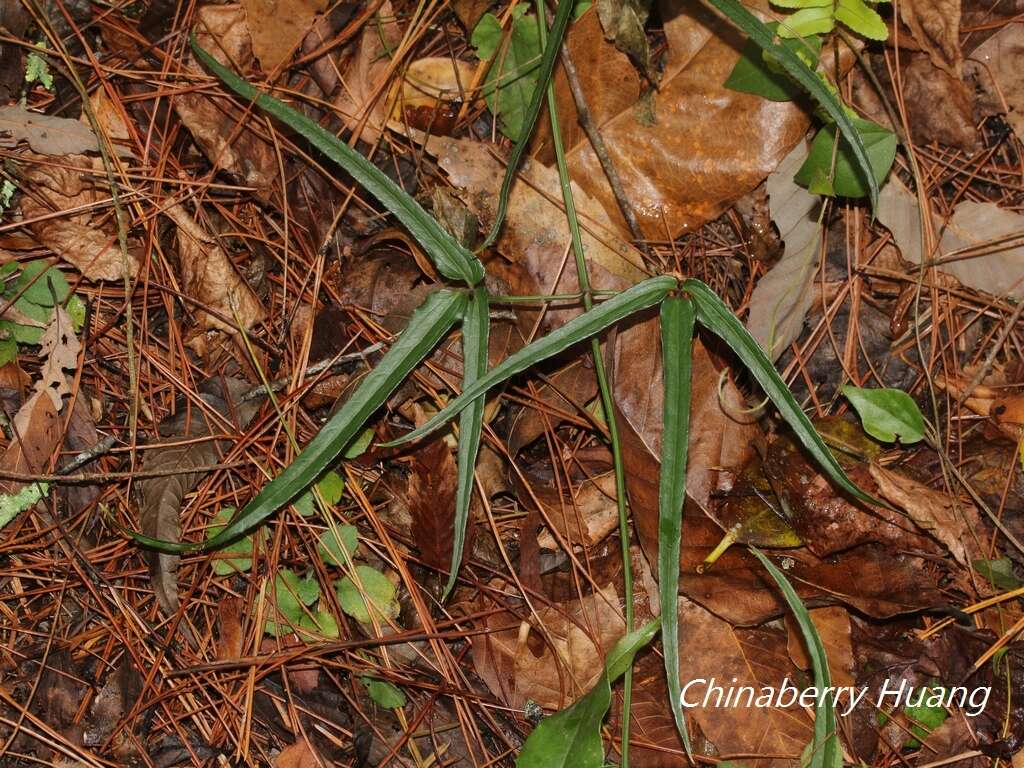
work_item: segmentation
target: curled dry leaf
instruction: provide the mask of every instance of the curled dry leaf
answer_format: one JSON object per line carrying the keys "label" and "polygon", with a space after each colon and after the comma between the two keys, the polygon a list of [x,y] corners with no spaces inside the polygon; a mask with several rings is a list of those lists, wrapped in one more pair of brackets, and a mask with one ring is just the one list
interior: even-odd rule
{"label": "curled dry leaf", "polygon": [[[536,496],[545,507],[546,519],[557,529],[564,539],[575,545],[593,546],[617,529],[618,515],[616,500],[615,478],[613,473],[606,473],[597,477],[586,480],[575,488],[571,498],[565,499],[558,494],[553,483],[546,486],[538,484],[533,485]],[[554,549],[560,548],[553,534],[545,528],[538,537],[538,543],[541,548]]]}
{"label": "curled dry leaf", "polygon": [[241,277],[217,240],[205,231],[180,204],[165,208],[164,213],[175,222],[178,228],[178,239],[183,291],[201,305],[217,311],[220,318],[202,310],[196,311],[199,327],[204,330],[220,330],[235,334],[239,326],[246,331],[264,318],[264,309],[252,289]]}
{"label": "curled dry leaf", "polygon": [[[595,119],[629,198],[635,208],[643,235],[653,239],[672,237],[720,215],[736,199],[756,187],[774,169],[806,131],[810,119],[799,104],[773,101],[729,90],[723,86],[738,58],[744,42],[738,32],[706,7],[681,0],[664,0],[660,8],[668,44],[665,69],[656,95],[624,104],[615,114],[597,115]],[[589,141],[576,132],[577,142],[566,146],[571,176],[620,223],[620,211]],[[611,46],[594,26],[579,26],[569,32],[567,43],[579,70],[586,71],[581,63],[594,60],[596,46]],[[597,77],[584,80],[588,98],[600,104],[614,101],[597,90],[637,92],[636,74],[629,80],[619,66],[611,83]],[[576,126],[572,98],[566,93],[559,105],[561,126]]]}
{"label": "curled dry leaf", "polygon": [[272,73],[289,60],[302,41],[315,17],[327,7],[327,0],[240,0],[246,15],[246,22],[251,34],[253,52],[266,73]]}
{"label": "curled dry leaf", "polygon": [[912,32],[917,42],[928,54],[934,64],[959,80],[963,61],[959,39],[961,8],[961,0],[910,0],[899,4],[900,15]]}
{"label": "curled dry leaf", "polygon": [[490,631],[473,638],[473,667],[494,695],[514,709],[521,709],[529,699],[548,709],[560,709],[587,691],[601,673],[605,655],[626,630],[619,599],[613,585],[580,599],[542,608],[537,613],[537,618],[551,642],[546,642],[539,630],[528,622],[521,622],[510,612],[489,613],[484,621]]}
{"label": "curled dry leaf", "polygon": [[935,490],[899,473],[872,463],[870,467],[871,476],[878,484],[879,492],[883,498],[903,509],[918,526],[944,545],[956,561],[969,569],[972,561],[983,558],[981,543],[985,530],[977,510],[973,505]]}
{"label": "curled dry leaf", "polygon": [[[244,111],[226,99],[216,99],[199,92],[191,91],[175,95],[173,102],[176,112],[210,162],[230,174],[240,182],[252,186],[263,201],[270,200],[278,175],[278,167],[274,148],[247,124],[256,119],[262,119]],[[239,4],[203,5],[197,11],[196,37],[200,45],[223,64],[243,73],[251,69],[253,61],[252,43],[244,9]],[[191,54],[184,65],[185,74],[206,80],[207,74]]]}
{"label": "curled dry leaf", "polygon": [[[59,165],[34,155],[23,155],[27,161],[22,172],[22,180],[35,194],[23,196],[21,201],[22,213],[34,237],[63,260],[71,264],[90,280],[119,280],[137,275],[142,248],[138,240],[128,239],[128,254],[121,252],[115,219],[106,214],[106,202],[110,197],[109,189],[103,184],[92,180],[92,169],[100,164],[98,159],[93,163],[83,156],[65,156]],[[98,166],[99,178],[103,178],[102,166]]]}
{"label": "curled dry leaf", "polygon": [[810,193],[794,181],[794,175],[807,157],[808,148],[805,142],[800,142],[768,177],[767,184],[771,218],[775,223],[785,244],[782,259],[758,281],[751,296],[746,327],[773,361],[800,335],[808,309],[813,301],[813,293],[809,290],[818,262],[821,231],[817,216],[821,198]]}
{"label": "curled dry leaf", "polygon": [[469,100],[469,89],[473,80],[474,68],[471,64],[448,57],[428,57],[411,62],[406,69],[402,78],[393,85],[388,100],[391,107],[390,119],[433,134],[449,135],[454,122],[463,102]]}
{"label": "curled dry leaf", "polygon": [[[723,685],[749,686],[759,693],[763,686],[779,687],[787,677],[792,684],[797,671],[788,657],[785,634],[777,629],[737,629],[691,601],[681,598],[678,605],[680,637],[695,639],[680,645],[680,666],[689,680],[716,678]],[[720,754],[737,754],[785,756],[789,759],[755,758],[744,760],[744,764],[757,768],[793,765],[812,737],[813,727],[810,719],[800,707],[715,707],[713,696],[709,706],[698,706],[688,710]],[[701,698],[706,686],[696,686],[689,693],[689,699]]]}
{"label": "curled dry leaf", "polygon": [[[170,444],[145,451],[144,470],[180,470],[181,474],[140,479],[135,486],[139,501],[141,529],[145,536],[178,543],[181,536],[180,510],[185,496],[198,485],[207,472],[201,468],[217,463],[219,456],[230,444],[225,440],[203,439],[224,433],[226,424],[242,428],[257,411],[254,401],[238,402],[238,398],[248,388],[245,382],[236,378],[222,381],[209,381],[202,387],[200,396],[206,409],[220,415],[219,419],[191,404],[161,422],[158,428],[162,442]],[[178,609],[177,567],[180,557],[151,551],[147,555],[154,592],[161,607],[168,613],[173,613]]]}
{"label": "curled dry leaf", "polygon": [[[954,209],[950,220],[945,226],[937,218],[933,224],[934,231],[942,234],[937,253],[924,255],[926,259],[940,258],[944,261],[937,268],[956,277],[963,285],[998,296],[1009,296],[1016,299],[1024,298],[1024,246],[1021,242],[1024,231],[1024,216],[989,202],[962,201]],[[881,223],[888,228],[905,259],[918,265],[922,259],[922,242],[918,199],[894,176],[881,191],[878,216]]]}
{"label": "curled dry leaf", "polygon": [[[855,666],[851,636],[851,620],[848,611],[839,605],[809,610],[809,614],[825,649],[828,660],[831,683],[836,686],[851,686],[855,684]],[[788,634],[788,653],[794,664],[802,670],[811,670],[811,663],[802,633],[792,614],[787,614],[786,623]]]}

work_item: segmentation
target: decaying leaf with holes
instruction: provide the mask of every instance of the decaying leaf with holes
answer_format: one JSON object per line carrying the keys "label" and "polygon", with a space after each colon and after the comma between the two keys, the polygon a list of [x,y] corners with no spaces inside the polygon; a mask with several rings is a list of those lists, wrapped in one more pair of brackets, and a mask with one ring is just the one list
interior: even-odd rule
{"label": "decaying leaf with holes", "polygon": [[[160,439],[154,448],[145,452],[144,470],[180,470],[181,474],[140,479],[135,486],[139,501],[141,529],[145,535],[167,541],[179,542],[181,537],[180,512],[185,495],[195,488],[207,473],[203,468],[217,463],[222,453],[230,443],[213,437],[244,426],[257,411],[257,401],[241,402],[238,397],[249,388],[245,382],[237,379],[209,380],[199,388],[201,404],[188,403],[162,421],[158,428]],[[162,609],[171,615],[178,609],[177,566],[180,558],[176,555],[148,552],[147,556],[153,590]]]}

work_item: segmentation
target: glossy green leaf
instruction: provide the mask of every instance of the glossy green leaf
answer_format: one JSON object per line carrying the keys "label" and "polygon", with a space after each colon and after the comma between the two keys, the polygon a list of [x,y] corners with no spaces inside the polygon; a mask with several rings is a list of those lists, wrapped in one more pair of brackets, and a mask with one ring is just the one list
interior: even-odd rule
{"label": "glossy green leaf", "polygon": [[565,33],[572,16],[574,0],[560,0],[550,29],[536,77],[535,85],[528,108],[524,116],[520,134],[516,138],[516,143],[509,157],[499,196],[494,222],[481,248],[489,247],[496,241],[507,211],[509,195],[516,176],[518,165],[529,142],[534,126],[542,108],[546,92]]}
{"label": "glossy green leaf", "polygon": [[[836,153],[835,146],[836,131],[834,126],[827,126],[819,130],[812,143],[807,159],[794,176],[794,180],[805,187],[822,189],[821,179],[830,179],[833,195],[857,198],[867,195],[869,191],[855,162],[851,148],[844,136]],[[895,158],[897,139],[893,132],[868,120],[853,118],[854,127],[861,136],[872,172],[872,179],[877,187],[886,178]],[[832,174],[834,154],[835,158],[835,170]]]}
{"label": "glossy green leaf", "polygon": [[604,753],[600,731],[602,722],[610,705],[612,683],[630,667],[635,654],[649,643],[658,631],[659,621],[655,619],[621,638],[606,657],[604,671],[590,691],[566,708],[540,721],[526,741],[516,762],[517,768],[602,768],[604,764]]}
{"label": "glossy green leaf", "polygon": [[406,703],[406,697],[401,689],[389,682],[375,678],[364,676],[360,680],[366,688],[368,695],[379,706],[389,709],[395,709],[404,707]]}
{"label": "glossy green leaf", "polygon": [[689,298],[669,297],[661,305],[661,329],[664,385],[663,422],[659,492],[658,578],[662,615],[662,638],[670,704],[675,722],[688,756],[692,753],[684,715],[681,708],[681,693],[679,661],[678,615],[677,610],[683,506],[685,498],[691,391],[691,365],[694,328],[694,308]]}
{"label": "glossy green leaf", "polygon": [[[474,471],[481,440],[486,399],[486,394],[481,394],[461,413],[457,459],[457,483],[451,568],[443,596],[447,598],[455,584],[463,553],[474,480]],[[474,290],[467,305],[462,327],[464,372],[462,386],[463,392],[487,373],[489,337],[489,303],[486,289],[481,287]]]}
{"label": "glossy green leaf", "polygon": [[862,0],[838,0],[835,9],[835,18],[855,32],[867,38],[878,41],[885,41],[888,36],[888,30],[884,21],[879,14]]}
{"label": "glossy green leaf", "polygon": [[[751,551],[768,571],[779,587],[800,628],[812,667],[815,689],[823,692],[831,687],[830,673],[825,649],[815,626],[805,606],[783,573],[758,549],[750,547]],[[842,768],[843,763],[841,746],[838,739],[834,702],[829,696],[822,696],[816,701],[813,738],[809,750],[809,760],[804,764],[804,768]]]}
{"label": "glossy green leaf", "polygon": [[340,607],[349,615],[361,622],[367,624],[371,622],[370,607],[377,619],[397,617],[399,610],[395,585],[382,573],[369,566],[360,565],[355,568],[361,587],[357,587],[354,580],[350,576],[346,576],[336,582],[335,586]]}
{"label": "glossy green leaf", "polygon": [[358,533],[356,527],[351,525],[336,525],[335,527],[326,529],[321,533],[318,539],[318,551],[323,562],[329,565],[342,567],[347,565],[357,551],[358,545]]}
{"label": "glossy green leaf", "polygon": [[[772,54],[759,48],[756,43],[749,40],[742,50],[741,56],[724,85],[732,90],[757,95],[772,101],[782,102],[794,100],[805,93],[800,86],[773,61]],[[786,39],[781,41],[781,45],[787,48],[807,62],[812,67],[817,65],[822,45],[821,38],[817,36],[811,36],[803,39]],[[778,22],[772,22],[766,25],[773,32],[777,32]]]}
{"label": "glossy green leaf", "polygon": [[175,544],[143,536],[137,533],[129,534],[139,543],[159,551],[180,552],[196,549],[216,549],[233,541],[261,523],[278,509],[291,501],[315,481],[342,452],[386,399],[448,332],[464,311],[466,300],[464,292],[441,290],[429,295],[422,305],[413,312],[407,327],[379,362],[363,379],[359,387],[292,463],[276,478],[266,485],[216,537],[201,544]]}
{"label": "glossy green leaf", "polygon": [[383,446],[392,447],[418,439],[438,428],[460,412],[479,396],[539,362],[545,360],[598,333],[619,321],[662,300],[677,284],[674,278],[663,276],[645,280],[571,320],[561,327],[514,353],[477,380],[421,427]]}
{"label": "glossy green leaf", "polygon": [[867,503],[885,505],[860,489],[851,481],[816,431],[760,346],[738,320],[728,306],[704,283],[692,278],[684,282],[683,289],[693,301],[700,324],[717,335],[732,349],[771,400],[804,448],[832,482],[850,495]]}
{"label": "glossy green leaf", "polygon": [[443,276],[453,280],[460,280],[473,287],[483,278],[483,267],[475,256],[456,242],[414,199],[371,162],[314,121],[269,95],[261,92],[215,59],[197,43],[193,33],[191,44],[196,57],[213,73],[240,96],[249,100],[283,122],[305,138],[325,155],[347,171],[352,177],[391,212],[420,244]]}
{"label": "glossy green leaf", "polygon": [[908,394],[898,389],[886,388],[868,389],[845,385],[842,390],[856,410],[866,433],[880,441],[891,443],[898,439],[905,445],[921,441],[925,436],[925,422],[917,405]]}
{"label": "glossy green leaf", "polygon": [[879,185],[872,171],[872,167],[862,140],[845,109],[836,96],[821,80],[816,72],[791,51],[777,43],[775,35],[737,0],[709,0],[710,4],[722,13],[744,32],[762,49],[770,51],[780,64],[825,110],[838,126],[841,133],[850,144],[853,158],[867,185],[872,209],[877,208]]}

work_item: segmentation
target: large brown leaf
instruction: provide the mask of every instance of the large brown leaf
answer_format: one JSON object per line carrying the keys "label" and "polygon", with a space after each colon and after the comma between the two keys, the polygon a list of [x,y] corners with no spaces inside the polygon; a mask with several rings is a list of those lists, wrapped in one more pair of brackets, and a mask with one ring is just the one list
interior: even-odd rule
{"label": "large brown leaf", "polygon": [[288,60],[298,47],[317,14],[323,11],[327,5],[327,0],[241,0],[241,5],[245,9],[247,25],[251,31],[253,51],[265,71],[269,73],[277,69]]}
{"label": "large brown leaf", "polygon": [[[660,89],[647,101],[630,101],[626,98],[639,90],[635,73],[631,79],[613,52],[601,50],[602,46],[615,50],[592,24],[577,24],[568,36],[568,45],[579,70],[586,73],[583,82],[588,98],[595,103],[595,119],[646,237],[657,239],[676,235],[717,217],[740,197],[753,189],[773,170],[806,131],[810,118],[796,103],[780,103],[726,89],[723,85],[737,60],[744,41],[739,33],[701,4],[676,0],[664,0],[660,7],[669,49]],[[572,178],[616,219],[621,221],[618,206],[591,145],[576,128],[575,108],[563,90],[559,108],[562,125],[569,131],[569,167]],[[595,66],[609,60],[615,63],[608,82]]]}

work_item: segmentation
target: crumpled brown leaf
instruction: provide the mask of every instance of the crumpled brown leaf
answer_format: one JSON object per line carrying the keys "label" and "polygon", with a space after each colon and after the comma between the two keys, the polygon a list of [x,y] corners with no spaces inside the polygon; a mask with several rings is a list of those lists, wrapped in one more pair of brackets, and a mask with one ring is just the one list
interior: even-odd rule
{"label": "crumpled brown leaf", "polygon": [[119,280],[137,275],[143,248],[137,240],[129,237],[127,257],[120,250],[116,221],[105,213],[105,206],[96,210],[94,205],[110,198],[109,188],[89,178],[91,168],[97,168],[102,179],[103,170],[98,158],[93,162],[80,155],[61,158],[59,165],[40,156],[26,154],[22,175],[23,181],[33,189],[34,195],[24,195],[21,202],[22,212],[34,237],[61,258],[71,264],[90,280]]}
{"label": "crumpled brown leaf", "polygon": [[[635,103],[597,123],[636,214],[643,234],[651,239],[674,237],[720,215],[736,199],[754,188],[774,169],[806,131],[810,119],[799,104],[774,102],[726,89],[723,85],[737,60],[744,41],[736,30],[703,6],[681,0],[664,0],[660,6],[669,52],[659,90],[649,100]],[[570,176],[616,220],[621,221],[620,211],[589,141],[583,139],[567,147]],[[566,41],[575,61],[593,59],[593,46],[610,44],[588,32],[577,37],[574,29]],[[597,87],[637,89],[636,81],[596,81]],[[562,126],[574,126],[573,109],[568,103],[559,108]]]}
{"label": "crumpled brown leaf", "polygon": [[587,691],[602,671],[605,654],[626,631],[619,598],[614,587],[610,585],[579,600],[538,609],[537,616],[553,642],[547,644],[537,629],[528,622],[520,623],[511,612],[490,613],[483,621],[492,631],[473,638],[473,667],[494,695],[514,709],[521,709],[528,699],[550,709],[562,708]]}
{"label": "crumpled brown leaf", "polygon": [[960,47],[959,36],[961,9],[961,0],[909,0],[899,4],[900,15],[912,32],[917,42],[928,54],[935,66],[946,71],[956,79],[960,78],[963,59]]}
{"label": "crumpled brown leaf", "polygon": [[97,137],[88,126],[77,120],[52,116],[30,111],[19,105],[0,106],[0,146],[13,147],[20,141],[25,140],[34,152],[45,155],[67,155],[98,151]]}
{"label": "crumpled brown leaf", "polygon": [[[199,469],[216,463],[228,444],[225,440],[201,439],[224,433],[224,425],[192,405],[163,420],[158,428],[162,442],[174,444],[145,451],[144,470],[195,470],[173,475],[140,479],[135,487],[139,500],[141,530],[145,536],[178,543],[181,536],[180,511],[184,496],[197,486],[207,472]],[[239,398],[249,387],[240,379],[210,380],[201,387],[200,397],[207,406],[236,427],[244,427],[259,408],[255,401],[241,402]],[[179,607],[176,568],[181,557],[149,550],[147,556],[154,593],[164,611],[172,615]]]}
{"label": "crumpled brown leaf", "polygon": [[253,51],[265,72],[270,73],[276,70],[287,61],[299,46],[315,17],[327,7],[327,0],[240,0],[246,14],[246,22],[251,34]]}
{"label": "crumpled brown leaf", "polygon": [[[245,113],[228,100],[211,97],[199,92],[175,94],[173,101],[176,112],[210,162],[245,184],[252,186],[261,200],[270,201],[278,175],[277,159],[272,145],[246,124],[257,118],[251,111]],[[204,5],[197,10],[196,38],[199,44],[221,63],[245,76],[253,62],[252,43],[244,9],[240,4]],[[183,68],[186,74],[202,78],[209,76],[190,54]]]}
{"label": "crumpled brown leaf", "polygon": [[217,240],[203,229],[193,217],[180,205],[172,205],[162,211],[177,224],[180,266],[181,265],[183,291],[204,306],[217,311],[220,317],[199,309],[196,313],[199,327],[204,330],[220,330],[235,334],[239,326],[246,331],[264,318],[265,311],[254,291],[241,277]]}

